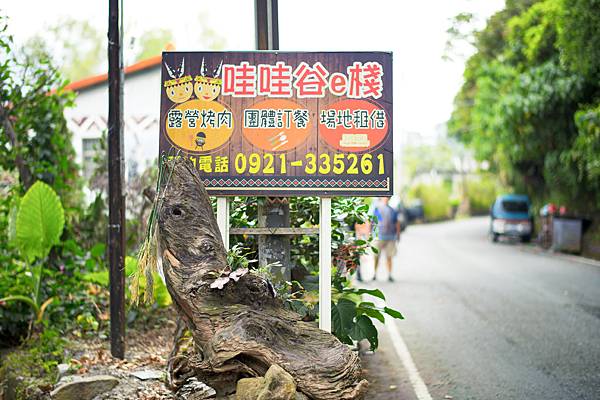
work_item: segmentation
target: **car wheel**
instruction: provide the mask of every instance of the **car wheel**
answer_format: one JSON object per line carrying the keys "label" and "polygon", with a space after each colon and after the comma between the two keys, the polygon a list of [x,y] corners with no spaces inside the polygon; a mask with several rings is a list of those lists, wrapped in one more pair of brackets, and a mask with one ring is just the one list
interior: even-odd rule
{"label": "car wheel", "polygon": [[499,235],[495,233],[492,233],[492,242],[498,242],[499,238]]}
{"label": "car wheel", "polygon": [[525,235],[521,237],[522,244],[523,243],[529,243],[531,240],[531,235]]}

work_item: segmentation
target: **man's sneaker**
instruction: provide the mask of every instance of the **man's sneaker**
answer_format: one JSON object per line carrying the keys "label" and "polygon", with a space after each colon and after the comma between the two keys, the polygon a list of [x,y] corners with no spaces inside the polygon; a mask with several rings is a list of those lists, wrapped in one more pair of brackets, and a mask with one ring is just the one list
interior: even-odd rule
{"label": "man's sneaker", "polygon": [[388,279],[390,283],[391,282],[394,282],[394,280],[392,276],[390,275]]}

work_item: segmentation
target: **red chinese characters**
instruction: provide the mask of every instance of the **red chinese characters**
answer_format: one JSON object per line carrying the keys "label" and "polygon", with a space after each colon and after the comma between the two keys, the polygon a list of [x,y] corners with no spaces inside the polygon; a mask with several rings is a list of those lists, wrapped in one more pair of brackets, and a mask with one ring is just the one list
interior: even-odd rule
{"label": "red chinese characters", "polygon": [[253,97],[260,96],[289,98],[295,95],[299,98],[323,98],[328,88],[331,94],[355,99],[368,98],[379,99],[383,94],[383,67],[377,62],[355,62],[347,67],[345,73],[339,72],[330,73],[321,62],[316,62],[312,66],[303,61],[294,69],[281,60],[274,65],[265,64],[251,65],[246,61],[242,61],[239,65],[231,64],[223,64],[223,81],[222,94],[237,97]]}
{"label": "red chinese characters", "polygon": [[327,77],[329,73],[325,67],[319,62],[315,63],[313,67],[311,67],[305,62],[301,62],[294,72],[295,82],[294,80],[294,86],[297,91],[297,97],[301,98],[312,97],[324,97],[325,93],[325,89],[328,85]]}
{"label": "red chinese characters", "polygon": [[258,67],[258,94],[273,97],[292,97],[292,67],[282,62],[277,62],[275,66],[271,65],[261,64]]}
{"label": "red chinese characters", "polygon": [[231,65],[229,64],[223,65],[223,80],[222,95],[231,95],[235,97],[256,97],[256,66],[252,65],[245,61],[238,65]]}

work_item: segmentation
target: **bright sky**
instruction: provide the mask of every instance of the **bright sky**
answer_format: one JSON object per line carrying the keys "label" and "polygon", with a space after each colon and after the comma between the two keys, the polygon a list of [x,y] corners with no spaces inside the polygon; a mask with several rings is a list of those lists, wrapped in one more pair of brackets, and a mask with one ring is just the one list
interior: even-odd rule
{"label": "bright sky", "polygon": [[[394,55],[394,121],[396,138],[415,132],[425,136],[434,136],[441,125],[447,121],[452,109],[452,101],[462,82],[464,59],[458,59],[452,62],[442,60],[450,18],[458,13],[467,11],[475,14],[480,27],[484,26],[486,19],[505,5],[503,0],[279,0],[280,50],[363,50],[392,51]],[[170,29],[174,34],[177,50],[203,50],[198,40],[203,22],[225,38],[225,50],[252,50],[254,46],[254,0],[181,0],[175,1],[125,0],[125,33],[134,36],[152,28]],[[0,12],[10,16],[9,25],[17,43],[22,43],[32,34],[43,31],[46,25],[62,17],[70,17],[88,20],[101,31],[106,31],[108,10],[107,1],[76,0],[3,0]],[[200,14],[206,15],[201,21]]]}

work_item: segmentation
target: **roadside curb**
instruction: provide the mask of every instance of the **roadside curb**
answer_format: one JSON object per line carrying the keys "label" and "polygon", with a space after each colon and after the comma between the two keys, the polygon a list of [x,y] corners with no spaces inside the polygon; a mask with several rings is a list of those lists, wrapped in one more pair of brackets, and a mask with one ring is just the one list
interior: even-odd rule
{"label": "roadside curb", "polygon": [[593,259],[585,257],[556,252],[551,250],[545,250],[537,246],[532,246],[520,245],[518,250],[529,253],[540,255],[551,258],[557,258],[561,259],[575,262],[600,268],[600,261]]}

